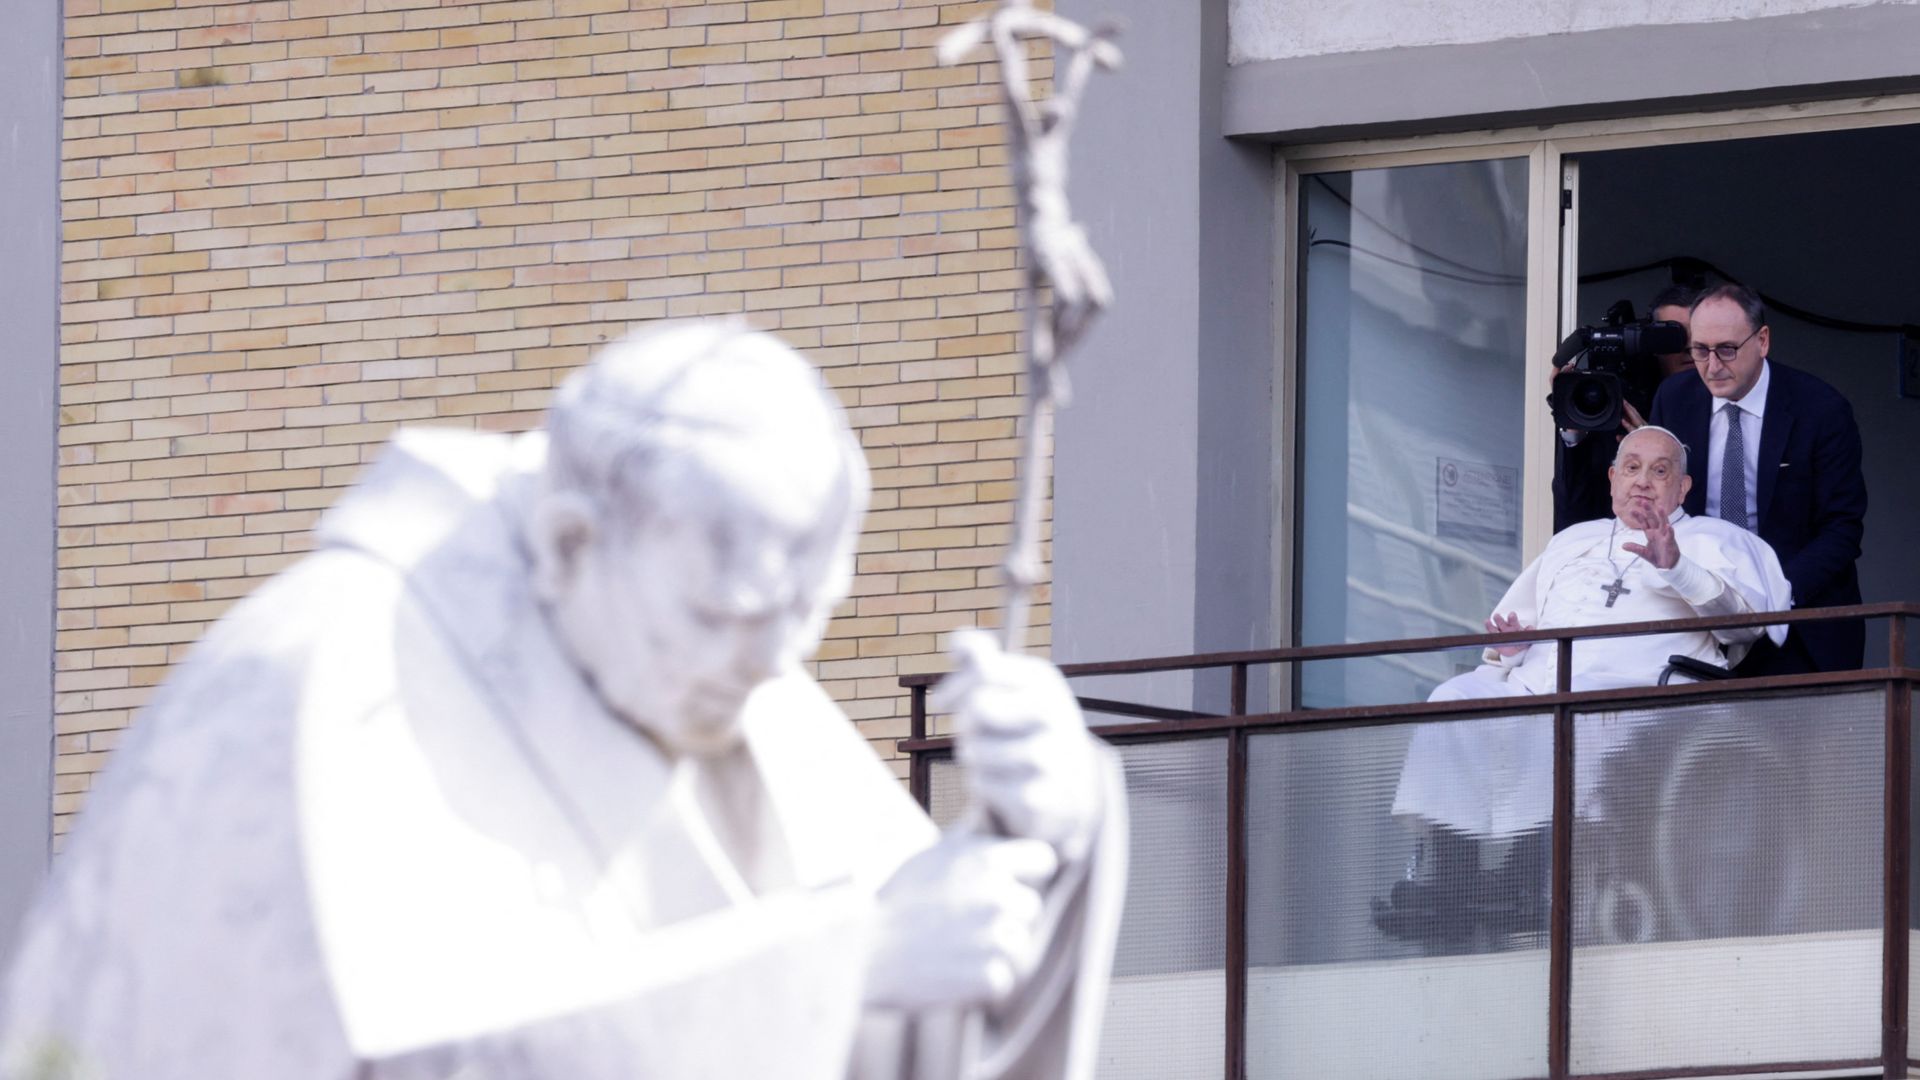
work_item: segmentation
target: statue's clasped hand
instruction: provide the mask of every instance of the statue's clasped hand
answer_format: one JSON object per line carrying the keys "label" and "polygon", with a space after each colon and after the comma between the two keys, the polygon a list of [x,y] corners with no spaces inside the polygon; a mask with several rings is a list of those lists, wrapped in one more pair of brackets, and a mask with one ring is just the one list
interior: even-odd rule
{"label": "statue's clasped hand", "polygon": [[972,798],[972,815],[948,830],[941,842],[906,862],[879,894],[880,917],[869,965],[866,999],[871,1006],[902,1009],[986,1004],[1003,1000],[1032,973],[1044,948],[1043,899],[1065,861],[1086,858],[1100,817],[1101,765],[1075,699],[1057,668],[1045,660],[1004,652],[988,634],[969,629],[954,634],[955,669],[935,691],[934,707],[955,717],[958,754]]}
{"label": "statue's clasped hand", "polygon": [[1001,834],[1050,842],[1063,859],[1078,859],[1086,852],[1100,814],[1101,784],[1094,740],[1087,730],[1076,699],[1056,667],[1046,660],[1006,652],[985,632],[970,629],[953,634],[956,669],[937,687],[933,706],[954,716],[958,759],[964,770],[974,805]]}
{"label": "statue's clasped hand", "polygon": [[1032,973],[1044,948],[1041,933],[1042,891],[1058,870],[1058,860],[1051,846],[1038,840],[997,838],[966,830],[951,830],[938,844],[907,861],[880,892],[878,920],[868,966],[865,1000],[874,1007],[905,1010],[980,1005],[1002,1001]]}

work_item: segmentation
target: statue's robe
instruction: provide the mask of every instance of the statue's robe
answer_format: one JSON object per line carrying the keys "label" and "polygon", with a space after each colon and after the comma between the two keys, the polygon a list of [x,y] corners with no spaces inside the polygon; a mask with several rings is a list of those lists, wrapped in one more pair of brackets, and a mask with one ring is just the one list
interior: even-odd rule
{"label": "statue's robe", "polygon": [[[1608,519],[1579,523],[1557,534],[1507,591],[1493,612],[1517,615],[1525,626],[1548,628],[1593,626],[1784,610],[1791,606],[1791,591],[1772,548],[1752,533],[1714,518],[1690,516],[1676,509],[1672,521],[1681,556],[1675,567],[1662,571],[1624,549],[1624,544],[1646,545],[1645,534]],[[1418,727],[1412,738],[1393,805],[1394,812],[1479,836],[1508,836],[1545,825],[1551,814],[1552,723],[1550,714],[1436,722]],[[1764,632],[1779,644],[1787,628],[1779,625],[1709,632],[1698,631],[1576,641],[1571,686],[1578,691],[1655,685],[1673,654],[1720,666],[1732,666]],[[1507,658],[1487,649],[1482,666],[1442,683],[1428,700],[1459,700],[1554,693],[1558,676],[1557,647],[1550,640]],[[1618,724],[1583,720],[1575,755],[1576,810],[1592,817],[1603,761],[1632,732]],[[1610,586],[1618,578],[1624,587],[1609,607]]]}
{"label": "statue's robe", "polygon": [[861,1007],[876,891],[906,859],[936,843],[936,829],[822,689],[797,668],[759,688],[746,704],[743,747],[715,761],[674,760],[606,710],[557,645],[529,590],[527,560],[497,496],[501,485],[531,478],[544,452],[543,438],[419,432],[400,436],[366,480],[322,519],[315,552],[261,588],[216,624],[143,713],[99,782],[24,932],[8,987],[0,1075],[153,1080],[424,1078],[943,1077],[967,1047],[1014,1075],[1089,1077],[1124,875],[1124,795],[1107,754],[1107,811],[1088,851],[1066,864],[1046,898],[1053,931],[1039,974],[1004,1010],[901,1018]]}

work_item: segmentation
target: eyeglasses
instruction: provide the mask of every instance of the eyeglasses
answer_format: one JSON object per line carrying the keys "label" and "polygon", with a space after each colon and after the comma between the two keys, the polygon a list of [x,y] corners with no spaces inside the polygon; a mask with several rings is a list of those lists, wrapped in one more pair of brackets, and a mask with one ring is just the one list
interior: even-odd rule
{"label": "eyeglasses", "polygon": [[1688,348],[1694,363],[1704,363],[1711,357],[1716,357],[1723,363],[1731,363],[1737,356],[1740,349],[1757,335],[1764,326],[1757,328],[1738,344],[1711,346],[1695,343]]}

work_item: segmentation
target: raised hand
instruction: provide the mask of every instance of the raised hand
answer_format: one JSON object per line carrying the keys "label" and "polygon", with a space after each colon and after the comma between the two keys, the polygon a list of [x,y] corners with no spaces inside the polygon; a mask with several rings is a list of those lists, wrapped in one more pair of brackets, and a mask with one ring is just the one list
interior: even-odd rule
{"label": "raised hand", "polygon": [[[1496,613],[1484,623],[1487,633],[1510,633],[1532,628],[1532,625],[1523,624],[1516,613],[1510,613],[1506,615]],[[1517,643],[1492,647],[1497,654],[1503,657],[1510,657],[1525,652],[1531,645],[1527,643]]]}
{"label": "raised hand", "polygon": [[1680,552],[1671,522],[1652,511],[1636,507],[1631,512],[1633,519],[1627,523],[1646,532],[1647,543],[1643,545],[1629,542],[1622,544],[1622,548],[1637,555],[1651,565],[1661,569],[1670,569],[1677,564]]}

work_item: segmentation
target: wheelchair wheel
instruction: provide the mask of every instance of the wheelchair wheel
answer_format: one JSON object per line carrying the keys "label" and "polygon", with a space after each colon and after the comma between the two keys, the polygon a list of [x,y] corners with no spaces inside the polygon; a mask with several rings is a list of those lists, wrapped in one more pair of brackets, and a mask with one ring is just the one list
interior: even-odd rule
{"label": "wheelchair wheel", "polygon": [[1659,786],[1653,831],[1656,897],[1664,938],[1671,940],[1765,935],[1787,932],[1804,888],[1805,838],[1788,813],[1795,776],[1769,733],[1722,720],[1697,726],[1680,737]]}

